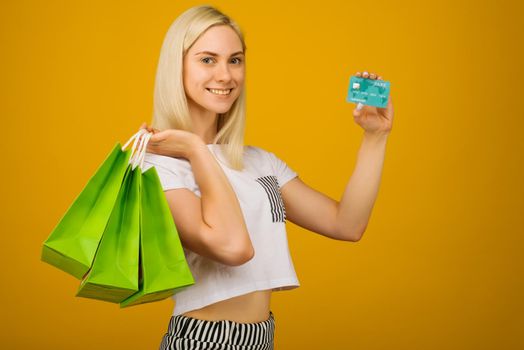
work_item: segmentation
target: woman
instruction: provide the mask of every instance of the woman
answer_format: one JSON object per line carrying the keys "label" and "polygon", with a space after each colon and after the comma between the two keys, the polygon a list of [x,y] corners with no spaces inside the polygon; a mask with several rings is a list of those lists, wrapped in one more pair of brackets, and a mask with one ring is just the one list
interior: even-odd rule
{"label": "woman", "polygon": [[[272,291],[293,289],[299,285],[287,244],[285,225],[286,220],[332,239],[357,242],[365,230],[378,190],[387,137],[392,127],[393,111],[391,97],[385,109],[359,105],[353,112],[354,120],[366,130],[357,165],[340,203],[309,187],[299,179],[296,173],[274,154],[254,146],[244,146],[245,104],[245,45],[242,33],[235,22],[211,6],[197,6],[188,10],[178,17],[168,30],[161,50],[155,85],[153,126],[149,127],[144,123],[141,127],[153,133],[147,148],[144,170],[152,166],[156,168],[181,239],[188,263],[195,279],[195,284],[174,294],[175,308],[160,349],[232,349],[241,345],[245,349],[273,349],[275,320],[269,304]],[[365,78],[382,79],[375,74],[356,74]]]}

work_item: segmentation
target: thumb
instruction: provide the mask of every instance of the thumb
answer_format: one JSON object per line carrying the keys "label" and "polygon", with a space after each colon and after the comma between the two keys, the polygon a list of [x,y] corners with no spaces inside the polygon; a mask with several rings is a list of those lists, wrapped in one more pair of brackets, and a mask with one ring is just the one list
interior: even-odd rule
{"label": "thumb", "polygon": [[357,118],[361,116],[362,112],[362,110],[364,106],[363,104],[359,102],[357,106],[353,111],[353,113],[354,117],[358,117]]}
{"label": "thumb", "polygon": [[165,132],[163,131],[159,131],[154,133],[153,134],[149,140],[150,142],[154,143],[162,141],[165,137]]}

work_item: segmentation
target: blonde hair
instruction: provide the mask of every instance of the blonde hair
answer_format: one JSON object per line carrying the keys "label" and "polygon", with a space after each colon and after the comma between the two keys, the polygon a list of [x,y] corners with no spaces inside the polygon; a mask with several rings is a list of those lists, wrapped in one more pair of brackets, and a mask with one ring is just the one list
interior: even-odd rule
{"label": "blonde hair", "polygon": [[[162,45],[156,75],[154,91],[153,116],[152,126],[157,129],[162,130],[173,128],[192,132],[193,125],[189,111],[183,84],[183,60],[184,56],[198,38],[210,27],[218,25],[229,25],[238,35],[245,53],[246,47],[243,35],[238,25],[226,15],[209,5],[199,5],[191,8],[182,13],[171,25],[167,32]],[[218,115],[216,136],[212,144],[223,144],[222,149],[230,167],[236,170],[243,170],[243,158],[246,102],[245,101],[245,83],[238,98],[227,112]]]}

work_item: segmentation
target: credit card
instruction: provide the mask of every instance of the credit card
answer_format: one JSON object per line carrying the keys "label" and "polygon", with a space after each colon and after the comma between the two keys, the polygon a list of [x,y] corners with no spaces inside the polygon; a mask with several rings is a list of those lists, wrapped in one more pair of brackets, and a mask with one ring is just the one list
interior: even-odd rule
{"label": "credit card", "polygon": [[348,102],[360,103],[367,105],[383,108],[387,107],[390,89],[390,82],[382,80],[378,80],[358,77],[356,76],[351,76],[349,85],[348,94],[346,100]]}

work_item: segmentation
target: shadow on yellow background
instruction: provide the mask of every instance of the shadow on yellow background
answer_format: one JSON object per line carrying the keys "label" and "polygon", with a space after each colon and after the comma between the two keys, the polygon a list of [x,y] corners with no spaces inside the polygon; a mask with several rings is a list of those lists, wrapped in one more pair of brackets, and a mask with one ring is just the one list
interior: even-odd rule
{"label": "shadow on yellow background", "polygon": [[[354,104],[345,103],[349,76],[364,70],[377,72],[390,82],[395,107],[395,121],[389,140],[380,190],[368,228],[358,243],[335,241],[288,223],[289,244],[301,286],[293,291],[274,293],[272,308],[276,319],[275,348],[279,350],[306,349],[524,349],[523,265],[524,224],[522,217],[524,199],[522,81],[523,8],[517,1],[444,1],[431,2],[393,1],[354,2],[328,1],[313,3],[294,1],[209,1],[239,23],[246,36],[248,109],[246,143],[267,148],[288,163],[306,183],[338,201],[352,173],[363,132],[351,117]],[[158,349],[174,305],[170,299],[120,310],[117,304],[74,297],[80,281],[39,260],[43,242],[116,142],[125,142],[144,121],[151,123],[154,74],[163,37],[172,21],[187,8],[205,2],[189,1],[108,2],[10,1],[0,14],[2,92],[0,106],[3,124],[2,219],[2,320],[0,342],[5,349]]]}

